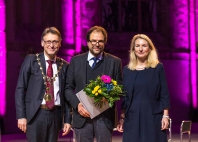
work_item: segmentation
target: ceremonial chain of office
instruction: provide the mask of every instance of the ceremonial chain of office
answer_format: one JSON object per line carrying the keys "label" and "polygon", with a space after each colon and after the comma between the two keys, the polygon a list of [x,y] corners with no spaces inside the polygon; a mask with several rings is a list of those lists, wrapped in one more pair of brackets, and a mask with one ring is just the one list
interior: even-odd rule
{"label": "ceremonial chain of office", "polygon": [[47,87],[47,81],[50,82],[50,85],[53,86],[53,82],[54,82],[56,77],[58,77],[58,73],[61,71],[63,64],[63,60],[64,59],[60,58],[57,57],[58,61],[60,59],[61,61],[60,65],[57,72],[54,77],[49,77],[44,74],[43,67],[41,66],[40,57],[39,59],[39,55],[37,52],[36,56],[37,56],[38,65],[40,66],[40,70],[41,70],[43,76],[44,84],[46,87],[46,94],[45,92],[44,98],[46,101],[50,101],[51,99],[51,97],[48,97],[51,95],[47,94],[47,92],[49,89],[49,87]]}

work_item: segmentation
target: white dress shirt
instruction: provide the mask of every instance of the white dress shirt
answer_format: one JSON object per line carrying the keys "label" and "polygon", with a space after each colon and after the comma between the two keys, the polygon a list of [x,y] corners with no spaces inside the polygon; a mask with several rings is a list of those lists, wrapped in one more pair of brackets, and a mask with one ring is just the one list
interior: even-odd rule
{"label": "white dress shirt", "polygon": [[[89,50],[88,55],[87,61],[88,61],[90,66],[92,67],[92,66],[94,62],[93,57],[96,57],[94,56],[90,53],[90,52]],[[97,63],[101,60],[102,60],[103,51],[98,57],[97,55],[98,61],[97,59]]]}
{"label": "white dress shirt", "polygon": [[[54,89],[54,104],[56,105],[60,105],[60,101],[59,86],[59,80],[58,75],[55,79],[54,83],[53,81]],[[53,78],[57,72],[57,70],[56,57],[54,61],[53,59],[54,63],[52,64],[53,74]],[[49,65],[47,61],[47,60],[51,60],[44,54],[45,61],[46,65],[46,73],[48,68]],[[43,98],[42,104],[46,104],[46,102]]]}

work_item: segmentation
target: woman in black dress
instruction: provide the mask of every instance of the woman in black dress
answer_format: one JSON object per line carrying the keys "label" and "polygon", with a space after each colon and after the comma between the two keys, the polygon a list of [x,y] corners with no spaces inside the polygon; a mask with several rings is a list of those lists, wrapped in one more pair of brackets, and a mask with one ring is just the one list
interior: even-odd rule
{"label": "woman in black dress", "polygon": [[167,84],[165,73],[163,65],[159,62],[157,52],[151,40],[145,34],[139,34],[134,36],[131,42],[130,55],[130,60],[128,65],[124,68],[123,73],[123,80],[124,90],[126,91],[125,96],[122,103],[122,110],[120,120],[117,128],[119,132],[123,132],[123,142],[167,142],[166,130],[169,124],[169,114],[168,110],[170,106],[169,94]]}

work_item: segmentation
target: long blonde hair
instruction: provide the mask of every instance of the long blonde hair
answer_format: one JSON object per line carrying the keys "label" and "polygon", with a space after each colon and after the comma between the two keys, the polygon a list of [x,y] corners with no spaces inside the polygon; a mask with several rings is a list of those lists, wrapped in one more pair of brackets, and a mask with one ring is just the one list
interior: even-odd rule
{"label": "long blonde hair", "polygon": [[134,52],[135,42],[138,38],[140,38],[146,40],[148,43],[149,47],[151,50],[149,54],[147,59],[147,63],[146,68],[152,67],[150,68],[155,68],[159,62],[158,57],[158,55],[155,47],[153,43],[149,37],[143,34],[138,34],[134,36],[131,42],[130,47],[130,55],[129,53],[130,60],[128,66],[129,69],[131,70],[135,70],[135,69],[137,65],[137,58]]}

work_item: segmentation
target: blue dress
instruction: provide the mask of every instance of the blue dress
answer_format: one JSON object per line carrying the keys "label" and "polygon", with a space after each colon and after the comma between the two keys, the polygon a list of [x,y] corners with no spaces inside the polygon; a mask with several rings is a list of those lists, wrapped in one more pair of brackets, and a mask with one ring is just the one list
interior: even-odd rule
{"label": "blue dress", "polygon": [[131,94],[133,97],[126,117],[124,123],[123,142],[167,142],[167,139],[166,130],[161,131],[161,127],[162,113],[154,114],[152,114],[152,108],[151,108],[149,96],[147,86],[147,81],[145,81],[147,72],[147,71],[151,68],[137,71],[137,75],[135,79],[133,91],[133,94]]}

